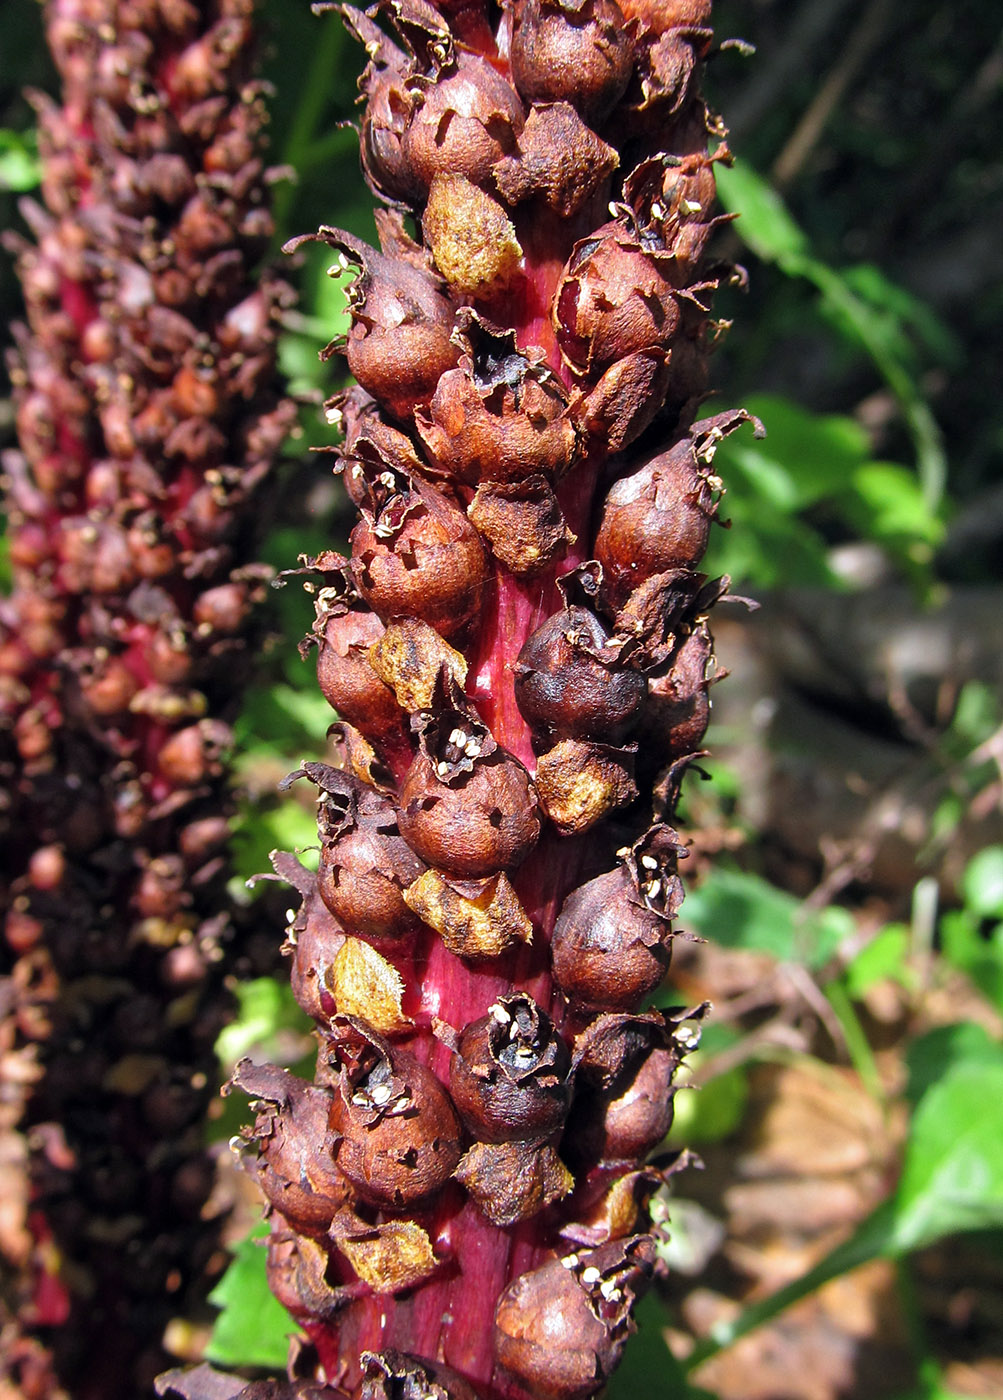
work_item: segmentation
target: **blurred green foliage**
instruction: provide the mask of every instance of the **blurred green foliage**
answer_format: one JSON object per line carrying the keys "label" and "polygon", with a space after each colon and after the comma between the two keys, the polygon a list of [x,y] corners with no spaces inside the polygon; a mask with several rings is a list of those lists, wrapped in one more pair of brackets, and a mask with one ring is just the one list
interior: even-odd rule
{"label": "blurred green foliage", "polygon": [[286,1310],[272,1295],[267,1285],[265,1240],[269,1229],[263,1222],[236,1246],[232,1263],[210,1296],[210,1301],[220,1310],[205,1355],[209,1361],[225,1366],[259,1367],[275,1371],[285,1368],[288,1351],[288,1337],[296,1331],[296,1325]]}

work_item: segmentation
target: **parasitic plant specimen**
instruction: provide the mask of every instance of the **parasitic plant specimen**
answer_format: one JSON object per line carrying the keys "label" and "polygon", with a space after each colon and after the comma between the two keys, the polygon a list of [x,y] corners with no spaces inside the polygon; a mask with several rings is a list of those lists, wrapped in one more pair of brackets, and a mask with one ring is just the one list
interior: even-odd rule
{"label": "parasitic plant specimen", "polygon": [[36,243],[16,243],[28,314],[11,364],[21,450],[4,460],[14,591],[0,603],[0,759],[4,780],[5,966],[0,985],[0,1047],[5,1075],[0,1163],[11,1188],[0,1223],[0,1253],[9,1271],[2,1375],[30,1395],[48,1393],[39,1338],[51,1342],[62,1382],[74,1396],[136,1396],[165,1361],[160,1342],[166,1321],[203,1289],[218,1230],[203,1214],[214,1176],[201,1128],[215,1073],[214,1039],[225,1011],[222,959],[233,931],[225,897],[228,727],[260,628],[254,614],[269,573],[252,562],[275,463],[294,411],[276,389],[275,340],[288,289],[272,275],[254,276],[272,230],[261,145],[264,105],[253,75],[251,0],[47,0],[44,23],[63,89],[60,104],[38,97],[44,202],[23,205]]}
{"label": "parasitic plant specimen", "polygon": [[[722,489],[711,468],[717,443],[748,417],[738,410],[696,420],[706,390],[711,296],[724,271],[710,263],[715,161],[728,158],[722,131],[700,96],[699,69],[712,44],[707,0],[471,0],[388,0],[368,11],[332,4],[369,53],[362,84],[361,162],[377,197],[380,251],[331,226],[305,237],[332,248],[334,277],[349,277],[350,331],[338,344],[357,385],[329,401],[328,418],[345,432],[335,463],[359,512],[347,557],[330,550],[302,563],[315,596],[318,682],[338,716],[341,763],[306,762],[294,776],[317,788],[319,871],[276,853],[274,867],[302,896],[286,938],[295,995],[318,1026],[316,1081],[243,1061],[233,1080],[257,1105],[244,1157],[269,1203],[271,1286],[305,1331],[290,1392],[313,1395],[323,1385],[363,1399],[588,1400],[610,1377],[632,1328],[632,1306],[657,1267],[647,1203],[678,1162],[659,1150],[672,1119],[673,1077],[703,1011],[649,1009],[669,963],[687,841],[672,825],[682,776],[704,736],[714,653],[705,615],[728,585],[698,572]],[[163,1390],[187,1396],[238,1394],[243,1383],[202,1371],[162,1378]]]}

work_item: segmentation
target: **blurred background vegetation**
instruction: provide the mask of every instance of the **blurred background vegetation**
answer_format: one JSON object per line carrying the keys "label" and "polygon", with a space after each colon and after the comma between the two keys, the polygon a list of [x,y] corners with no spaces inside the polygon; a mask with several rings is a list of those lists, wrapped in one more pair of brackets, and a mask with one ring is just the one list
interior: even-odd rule
{"label": "blurred background vegetation", "polygon": [[[732,675],[715,693],[714,753],[684,794],[692,880],[682,926],[708,941],[684,945],[664,1001],[711,999],[716,1006],[671,1138],[698,1149],[705,1169],[681,1174],[670,1206],[669,1281],[643,1305],[643,1325],[611,1394],[756,1400],[932,1400],[1003,1394],[1003,507],[999,231],[1003,220],[1003,31],[996,6],[939,0],[719,0],[715,30],[756,47],[725,46],[708,67],[709,96],[727,117],[736,164],[720,178],[722,204],[741,217],[724,232],[719,251],[748,269],[748,284],[724,292],[714,382],[720,405],[743,403],[766,421],[766,440],[731,439],[717,455],[731,529],[719,531],[709,563],[760,609],[727,604],[716,613],[721,668]],[[361,56],[333,15],[317,20],[302,0],[265,0],[274,160],[296,174],[278,187],[279,242],[326,221],[372,238],[371,198],[359,178],[351,118]],[[311,811],[274,793],[278,778],[321,746],[330,715],[294,645],[309,625],[309,601],[293,586],[275,594],[274,642],[240,722],[235,888],[249,901],[270,887],[243,888],[274,848],[310,845]],[[344,325],[344,296],[319,248],[291,273],[302,295],[283,342],[283,363],[303,401],[300,436],[288,445],[286,511],[267,539],[266,556],[279,569],[318,545],[342,547],[349,519],[325,461],[306,450],[330,440],[315,410],[338,368],[320,367],[316,351]],[[54,90],[34,0],[5,0],[0,106],[0,225],[21,228],[16,201],[38,178],[26,84]],[[244,1239],[218,1294],[209,1354],[224,1363],[281,1366],[288,1320],[263,1294],[262,1252]],[[291,1065],[310,1050],[278,979],[238,986],[240,1014],[219,1044],[224,1066],[255,1046]],[[7,259],[0,267],[0,308],[5,324],[18,315],[18,289]],[[240,1107],[229,1106],[206,1131],[225,1142]],[[0,444],[12,439],[10,402],[0,390]],[[207,1338],[197,1327],[174,1339],[194,1356]],[[248,1233],[250,1215],[236,1209],[234,1241]]]}

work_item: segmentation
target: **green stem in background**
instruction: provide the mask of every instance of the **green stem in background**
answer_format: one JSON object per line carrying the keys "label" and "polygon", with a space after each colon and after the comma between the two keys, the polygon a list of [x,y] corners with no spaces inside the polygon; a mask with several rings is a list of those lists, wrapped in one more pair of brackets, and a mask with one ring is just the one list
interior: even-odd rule
{"label": "green stem in background", "polygon": [[688,1374],[757,1328],[773,1320],[788,1308],[834,1279],[884,1254],[895,1213],[895,1202],[890,1200],[883,1203],[861,1224],[853,1235],[800,1278],[746,1308],[734,1318],[716,1323],[707,1339],[698,1344],[684,1362],[684,1369]]}
{"label": "green stem in background", "polygon": [[[911,345],[902,339],[898,322],[890,320],[887,309],[859,294],[847,275],[816,258],[807,235],[791,215],[780,195],[745,162],[717,169],[719,198],[726,209],[741,215],[735,226],[738,236],[762,261],[775,264],[788,277],[805,279],[817,288],[824,308],[837,317],[849,335],[868,356],[897,401],[914,446],[917,470],[927,506],[934,510],[943,499],[947,465],[941,433],[915,373],[908,361]],[[899,287],[894,289],[900,299],[905,295]]]}
{"label": "green stem in background", "polygon": [[824,989],[824,995],[829,1002],[839,1022],[851,1062],[868,1094],[883,1105],[887,1102],[875,1057],[843,981],[837,979],[829,983]]}
{"label": "green stem in background", "polygon": [[[332,96],[332,73],[337,70],[340,51],[343,45],[343,31],[336,25],[320,26],[291,127],[282,151],[282,161],[294,169],[300,177],[323,156],[315,154],[318,147],[337,147],[326,154],[340,153],[342,141],[347,150],[354,146],[355,138],[351,129],[338,129],[320,142],[315,139],[326,113]],[[297,183],[288,179],[277,188],[274,202],[275,246],[280,247],[291,231],[287,223],[297,194]]]}

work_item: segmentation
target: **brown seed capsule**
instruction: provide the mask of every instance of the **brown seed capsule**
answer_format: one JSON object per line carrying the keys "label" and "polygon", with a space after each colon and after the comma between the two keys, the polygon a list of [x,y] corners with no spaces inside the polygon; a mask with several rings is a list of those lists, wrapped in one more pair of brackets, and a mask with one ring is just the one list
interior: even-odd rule
{"label": "brown seed capsule", "polygon": [[612,110],[626,89],[633,69],[633,44],[620,6],[613,0],[517,0],[513,7],[511,58],[513,78],[521,96],[530,101],[568,101],[587,122],[598,124]]}
{"label": "brown seed capsule", "polygon": [[486,876],[514,868],[527,856],[539,837],[540,825],[537,800],[528,774],[519,760],[499,749],[474,764],[472,771],[454,786],[444,781],[448,771],[439,774],[446,761],[418,753],[401,785],[398,823],[405,840],[424,861],[441,871],[464,878]]}
{"label": "brown seed capsule", "polygon": [[92,651],[87,659],[89,664],[78,674],[81,693],[88,707],[98,716],[109,717],[124,713],[139,689],[139,683],[134,674],[123,660],[115,657],[97,657]]}
{"label": "brown seed capsule", "polygon": [[562,1125],[571,1099],[570,1071],[571,1059],[567,1047],[548,1017],[525,992],[500,997],[484,1016],[464,1028],[450,1064],[450,1093],[467,1130],[481,1142],[492,1143],[547,1138]]}
{"label": "brown seed capsule", "polygon": [[321,691],[338,714],[377,743],[402,731],[403,715],[392,691],[375,673],[369,659],[370,648],[384,636],[384,625],[376,614],[364,608],[352,608],[332,597],[329,590],[322,589],[316,597],[318,646],[317,677]]}
{"label": "brown seed capsule", "polygon": [[708,724],[710,712],[709,688],[714,675],[713,640],[706,622],[700,622],[682,644],[668,668],[648,677],[648,694],[638,722],[638,733],[643,752],[653,754],[660,766],[698,750]]}
{"label": "brown seed capsule", "polygon": [[427,414],[416,414],[416,426],[432,461],[440,470],[474,485],[483,481],[521,481],[535,473],[558,479],[571,467],[577,453],[578,436],[569,418],[566,394],[553,372],[516,349],[513,333],[493,334],[469,312],[463,322],[472,349],[461,358],[459,366],[441,376]]}
{"label": "brown seed capsule", "polygon": [[696,445],[700,439],[688,434],[672,448],[653,457],[615,483],[607,495],[595,544],[595,556],[603,564],[607,596],[614,606],[620,606],[634,589],[648,577],[677,567],[695,568],[706,549],[711,525],[717,513],[718,484],[697,456]]}
{"label": "brown seed capsule", "polygon": [[270,856],[277,878],[293,886],[302,898],[298,911],[289,911],[286,938],[281,951],[292,958],[290,982],[296,1001],[310,1017],[320,1023],[326,1021],[338,1010],[326,985],[328,971],[347,938],[318,894],[316,875],[302,866],[293,854],[275,851]]}
{"label": "brown seed capsule", "polygon": [[592,131],[567,101],[533,105],[518,143],[518,155],[505,157],[495,168],[495,184],[510,206],[537,197],[562,218],[569,219],[578,213],[588,201],[598,196],[619,164],[617,152]]}
{"label": "brown seed capsule", "polygon": [[413,482],[391,496],[375,514],[366,514],[352,532],[352,572],[360,593],[385,622],[408,617],[419,617],[449,640],[461,635],[479,611],[488,576],[487,559],[476,531],[462,512],[434,488]]}
{"label": "brown seed capsule", "polygon": [[565,997],[576,1008],[635,1011],[645,995],[655,990],[664,978],[670,962],[672,927],[663,917],[640,905],[628,872],[621,866],[584,884],[567,898],[555,927],[552,946],[554,976]]}
{"label": "brown seed capsule", "polygon": [[651,1012],[638,1015],[604,1014],[595,1019],[579,1036],[575,1046],[576,1092],[561,1147],[562,1155],[578,1173],[597,1163],[639,1163],[664,1139],[673,1119],[672,1082],[684,1054],[699,1042],[699,1030],[690,1022],[699,1020],[705,1008],[699,1008],[690,1018],[676,1021],[670,1013]]}
{"label": "brown seed capsule", "polygon": [[645,29],[658,34],[674,28],[689,27],[702,28],[711,21],[711,0],[621,0],[621,8],[627,19],[636,18]]}
{"label": "brown seed capsule", "polygon": [[215,633],[232,634],[239,631],[248,615],[251,603],[250,591],[246,584],[231,582],[216,586],[203,592],[195,601],[193,608],[193,616],[200,636],[207,636]]}
{"label": "brown seed capsule", "polygon": [[431,81],[416,77],[410,85],[416,107],[404,132],[402,146],[405,158],[427,192],[438,173],[460,175],[475,184],[488,184],[495,163],[515,150],[515,142],[524,122],[524,110],[516,92],[489,61],[479,54],[457,51],[454,70]]}
{"label": "brown seed capsule", "polygon": [[670,348],[680,324],[681,310],[671,278],[671,257],[656,237],[642,236],[626,217],[619,218],[577,243],[564,270],[554,298],[552,320],[563,359],[573,371],[591,376],[629,355],[653,347]]}
{"label": "brown seed capsule", "polygon": [[574,604],[548,618],[526,641],[514,666],[516,699],[521,713],[538,738],[549,743],[562,739],[594,739],[615,743],[625,739],[645,696],[645,680],[638,672],[617,664],[616,653],[609,654],[610,635],[592,610]]}
{"label": "brown seed capsule", "polygon": [[366,46],[370,61],[358,84],[366,99],[360,126],[360,154],[363,171],[370,188],[383,199],[417,203],[423,192],[422,183],[403,153],[402,138],[415,103],[405,84],[414,65],[408,56],[398,47],[363,13],[346,6],[342,11],[349,28]]}
{"label": "brown seed capsule", "polygon": [[602,1105],[601,1133],[595,1140],[601,1162],[619,1161],[638,1162],[662,1142],[671,1127],[674,1114],[672,1084],[679,1062],[679,1054],[675,1047],[653,1049],[641,1062],[626,1087]]}
{"label": "brown seed capsule", "polygon": [[142,864],[133,899],[136,912],[143,918],[171,919],[184,904],[188,904],[192,901],[186,890],[187,873],[182,858],[175,854],[165,854]]}
{"label": "brown seed capsule", "polygon": [[193,820],[181,828],[178,837],[179,849],[189,864],[197,867],[210,856],[226,845],[232,834],[229,822],[225,816],[208,816]]}
{"label": "brown seed capsule", "polygon": [[551,1145],[517,1141],[494,1144],[477,1142],[466,1152],[455,1173],[456,1178],[475,1202],[483,1215],[495,1225],[506,1227],[530,1218],[570,1193],[574,1185],[574,1179]]}
{"label": "brown seed capsule", "polygon": [[350,1195],[348,1184],[333,1161],[334,1139],[327,1126],[332,1106],[332,1093],[305,1082],[286,1071],[270,1065],[257,1066],[245,1058],[237,1065],[226,1091],[237,1088],[250,1095],[258,1117],[247,1138],[258,1145],[258,1157],[251,1159],[253,1175],[266,1198],[297,1230],[325,1231]]}
{"label": "brown seed capsule", "polygon": [[290,253],[307,241],[321,241],[338,250],[341,256],[330,272],[339,277],[354,263],[361,271],[347,293],[353,322],[345,344],[331,343],[324,357],[343,349],[353,376],[391,415],[403,421],[411,420],[416,408],[428,404],[441,374],[456,365],[460,352],[452,342],[453,306],[440,290],[441,285],[428,271],[399,257],[388,258],[351,235],[325,226],[316,234],[293,239],[284,248]]}
{"label": "brown seed capsule", "polygon": [[555,1258],[513,1281],[501,1296],[495,1314],[495,1355],[506,1370],[544,1400],[588,1400],[609,1378],[619,1362],[628,1336],[635,1330],[632,1315],[634,1303],[650,1282],[655,1256],[654,1239],[643,1235]]}
{"label": "brown seed capsule", "polygon": [[347,931],[377,940],[396,940],[418,928],[418,921],[403,899],[403,890],[422,874],[423,865],[399,833],[394,804],[345,773],[322,764],[308,764],[304,770],[322,789],[318,810],[318,829],[322,847],[317,886],[323,901]]}
{"label": "brown seed capsule", "polygon": [[222,752],[232,744],[232,731],[220,721],[204,720],[178,731],[165,741],[160,751],[158,765],[160,772],[173,786],[196,786],[219,772]]}
{"label": "brown seed capsule", "polygon": [[404,1051],[393,1048],[353,1018],[335,1017],[325,1048],[328,1064],[339,1067],[329,1123],[340,1138],[336,1150],[337,1164],[360,1198],[386,1210],[407,1211],[435,1194],[451,1176],[461,1156],[461,1128],[448,1096],[433,1073]]}

